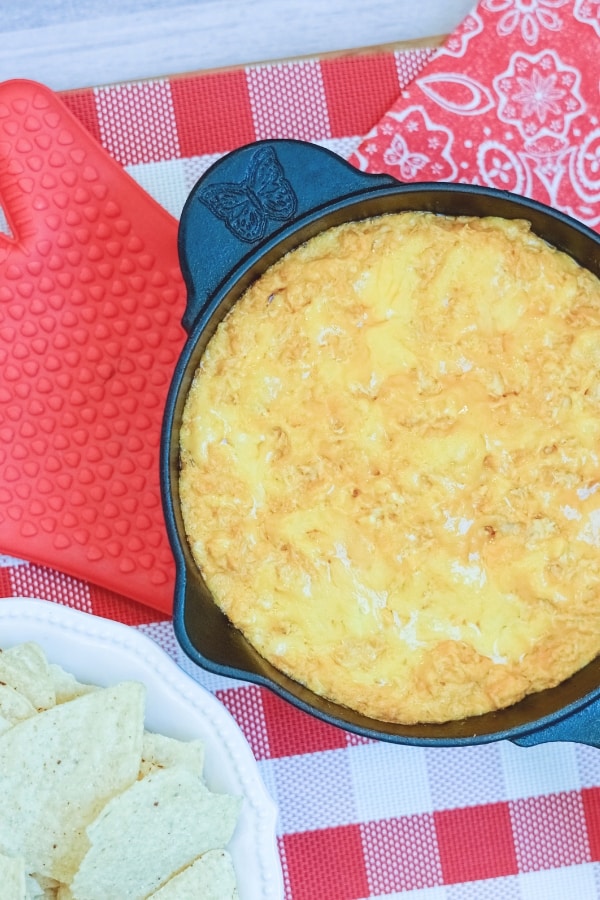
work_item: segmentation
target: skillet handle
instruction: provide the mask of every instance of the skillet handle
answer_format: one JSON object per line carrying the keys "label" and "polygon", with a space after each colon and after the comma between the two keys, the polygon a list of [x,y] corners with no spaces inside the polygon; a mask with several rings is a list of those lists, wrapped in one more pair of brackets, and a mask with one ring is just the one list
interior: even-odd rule
{"label": "skillet handle", "polygon": [[600,697],[598,697],[584,707],[569,714],[558,721],[518,738],[511,738],[512,742],[521,746],[532,746],[543,743],[558,741],[578,743],[600,748]]}
{"label": "skillet handle", "polygon": [[239,148],[223,157],[211,166],[198,181],[189,195],[181,215],[178,240],[180,264],[187,285],[188,303],[182,322],[188,333],[204,311],[219,288],[241,264],[260,256],[260,249],[275,235],[292,226],[306,215],[343,198],[397,185],[398,181],[391,176],[364,174],[336,154],[315,144],[296,140],[273,140],[256,142]]}

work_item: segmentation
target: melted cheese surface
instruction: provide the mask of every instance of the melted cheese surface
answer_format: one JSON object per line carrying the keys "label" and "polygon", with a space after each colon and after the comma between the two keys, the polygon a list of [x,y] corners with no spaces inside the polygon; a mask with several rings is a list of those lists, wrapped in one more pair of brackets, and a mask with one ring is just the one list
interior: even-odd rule
{"label": "melted cheese surface", "polygon": [[498,709],[565,679],[600,652],[600,281],[530,232],[527,222],[402,213],[344,225],[325,232],[280,260],[250,288],[224,320],[207,347],[187,399],[181,432],[181,505],[192,552],[216,601],[264,657],[312,690],[377,719],[410,723],[445,721]]}

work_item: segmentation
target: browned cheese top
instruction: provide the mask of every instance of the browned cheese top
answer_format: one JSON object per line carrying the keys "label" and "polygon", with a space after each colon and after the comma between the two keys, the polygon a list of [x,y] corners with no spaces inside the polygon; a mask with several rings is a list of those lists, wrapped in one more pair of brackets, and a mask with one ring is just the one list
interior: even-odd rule
{"label": "browned cheese top", "polygon": [[186,402],[181,435],[181,505],[192,552],[217,603],[265,658],[313,691],[377,719],[407,723],[447,721],[500,708],[565,679],[596,656],[600,649],[600,442],[600,281],[533,234],[526,222],[402,213],[346,224],[323,233],[281,259],[251,287],[222,322],[204,354]]}

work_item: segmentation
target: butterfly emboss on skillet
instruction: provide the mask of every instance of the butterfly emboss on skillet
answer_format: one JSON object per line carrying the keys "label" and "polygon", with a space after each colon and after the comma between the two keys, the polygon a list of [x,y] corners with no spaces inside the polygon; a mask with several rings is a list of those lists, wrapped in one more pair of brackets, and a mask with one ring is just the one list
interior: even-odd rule
{"label": "butterfly emboss on skillet", "polygon": [[285,222],[293,216],[297,207],[297,198],[272,147],[260,147],[252,156],[246,173],[241,182],[222,182],[206,186],[199,191],[198,199],[207,206],[214,215],[224,221],[229,230],[239,239],[248,243],[253,243],[264,236],[269,222],[273,220]]}

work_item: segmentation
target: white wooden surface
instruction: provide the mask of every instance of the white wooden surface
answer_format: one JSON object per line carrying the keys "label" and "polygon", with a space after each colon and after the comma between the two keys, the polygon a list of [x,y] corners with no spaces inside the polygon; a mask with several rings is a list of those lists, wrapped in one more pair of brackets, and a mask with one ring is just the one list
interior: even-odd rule
{"label": "white wooden surface", "polygon": [[35,0],[0,0],[0,80],[18,77],[38,80],[57,90],[308,55],[380,45],[449,33],[474,6],[474,0],[278,0],[199,0],[183,3],[178,0]]}

